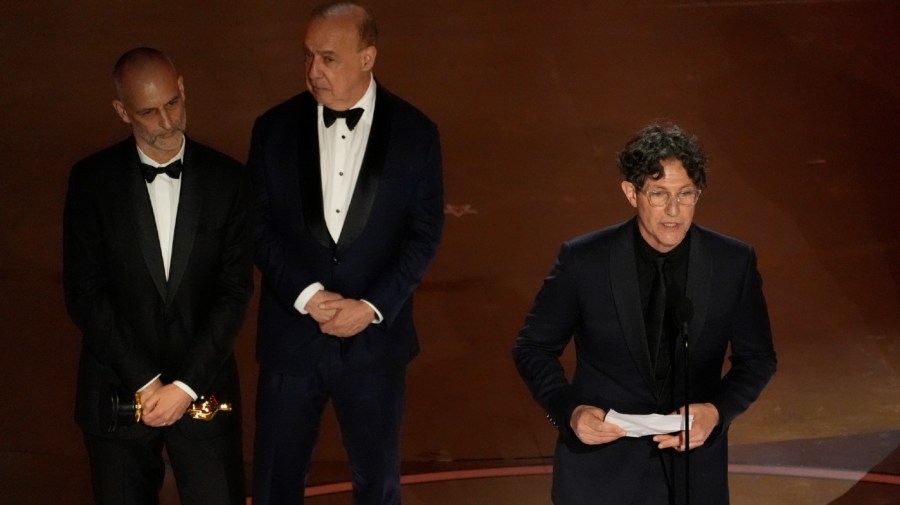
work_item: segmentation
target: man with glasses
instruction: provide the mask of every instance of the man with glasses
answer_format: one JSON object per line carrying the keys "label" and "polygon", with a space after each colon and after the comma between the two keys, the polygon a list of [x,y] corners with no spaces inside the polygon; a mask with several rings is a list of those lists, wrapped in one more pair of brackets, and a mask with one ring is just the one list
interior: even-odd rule
{"label": "man with glasses", "polygon": [[[757,398],[775,371],[776,360],[755,252],[751,246],[691,223],[706,180],[706,159],[697,139],[673,124],[652,124],[639,132],[618,156],[624,196],[637,213],[634,219],[567,241],[535,300],[512,352],[520,374],[560,434],[555,455],[552,496],[556,504],[680,504],[688,491],[693,504],[727,505],[727,434],[730,424]],[[625,415],[682,414],[686,404],[693,420],[687,441],[683,432],[642,435],[605,419],[610,410]],[[577,364],[571,382],[567,379],[559,357],[574,336]],[[723,376],[721,366],[730,347],[731,366]],[[685,370],[685,353],[689,356],[688,374]],[[691,482],[685,490],[686,471]]]}

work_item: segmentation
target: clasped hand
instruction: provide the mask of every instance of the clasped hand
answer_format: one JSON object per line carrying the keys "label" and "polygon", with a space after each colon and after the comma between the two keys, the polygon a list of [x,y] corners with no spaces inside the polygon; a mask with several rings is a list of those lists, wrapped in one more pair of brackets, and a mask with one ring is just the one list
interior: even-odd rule
{"label": "clasped hand", "polygon": [[305,308],[309,314],[319,325],[321,331],[326,334],[343,338],[351,337],[361,332],[373,322],[375,318],[374,310],[365,302],[358,300],[346,298],[337,293],[321,290],[312,296]]}
{"label": "clasped hand", "polygon": [[192,399],[185,391],[173,384],[164,384],[157,379],[141,392],[142,415],[140,420],[148,426],[157,427],[172,425],[182,417],[190,406]]}

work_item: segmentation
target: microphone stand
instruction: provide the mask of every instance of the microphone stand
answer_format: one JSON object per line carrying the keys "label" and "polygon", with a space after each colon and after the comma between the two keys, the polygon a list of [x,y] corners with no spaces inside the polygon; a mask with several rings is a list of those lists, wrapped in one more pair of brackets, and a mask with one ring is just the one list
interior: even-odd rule
{"label": "microphone stand", "polygon": [[683,322],[681,331],[684,347],[684,395],[685,399],[684,408],[685,448],[685,491],[686,505],[690,505],[690,439],[689,394],[689,353],[688,330],[688,322]]}
{"label": "microphone stand", "polygon": [[690,505],[690,410],[689,406],[690,402],[689,376],[690,378],[689,341],[689,326],[693,316],[693,306],[690,299],[686,297],[682,297],[675,307],[674,316],[678,325],[679,335],[682,339],[684,348],[684,403],[683,424],[685,436],[685,504]]}

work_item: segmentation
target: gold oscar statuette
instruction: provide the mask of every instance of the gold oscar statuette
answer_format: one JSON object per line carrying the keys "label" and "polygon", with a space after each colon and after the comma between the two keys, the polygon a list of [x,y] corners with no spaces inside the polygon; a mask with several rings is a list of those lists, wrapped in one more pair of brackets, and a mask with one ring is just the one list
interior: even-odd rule
{"label": "gold oscar statuette", "polygon": [[[98,426],[103,433],[113,433],[120,427],[126,427],[140,422],[143,415],[143,407],[140,393],[121,393],[112,384],[106,384],[98,391],[97,416]],[[184,413],[194,419],[204,421],[211,421],[220,412],[233,410],[233,404],[229,402],[219,402],[215,395],[211,394],[207,397],[202,396],[192,403]]]}
{"label": "gold oscar statuette", "polygon": [[[197,420],[210,421],[220,412],[231,411],[233,406],[228,402],[219,402],[213,393],[209,398],[201,396],[196,401],[191,403],[190,407],[186,410],[185,414]],[[134,406],[134,423],[140,422],[142,415],[142,406],[140,393],[135,393]]]}

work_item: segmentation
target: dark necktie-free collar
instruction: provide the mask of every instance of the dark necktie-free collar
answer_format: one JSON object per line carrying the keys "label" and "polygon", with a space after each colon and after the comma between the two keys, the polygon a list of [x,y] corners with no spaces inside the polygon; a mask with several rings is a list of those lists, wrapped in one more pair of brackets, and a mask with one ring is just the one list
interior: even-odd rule
{"label": "dark necktie-free collar", "polygon": [[173,179],[179,179],[183,167],[182,160],[177,160],[165,166],[156,167],[143,163],[141,163],[142,174],[147,183],[152,183],[155,179],[157,175],[164,173]]}
{"label": "dark necktie-free collar", "polygon": [[358,123],[365,109],[360,108],[356,108],[343,111],[336,111],[324,106],[323,107],[323,120],[327,129],[333,125],[337,118],[342,117],[345,119],[348,129],[352,131]]}

